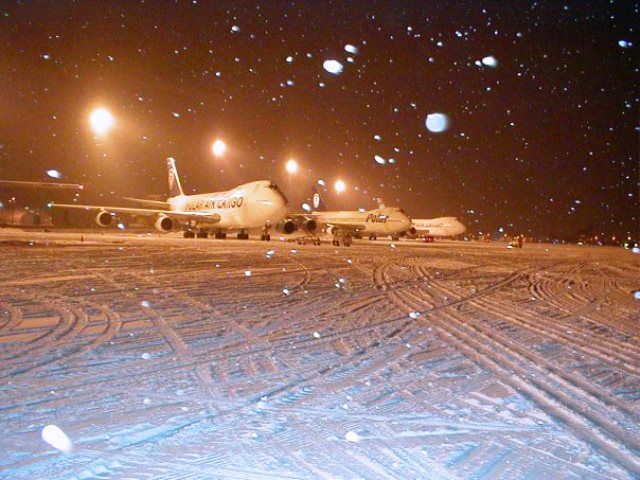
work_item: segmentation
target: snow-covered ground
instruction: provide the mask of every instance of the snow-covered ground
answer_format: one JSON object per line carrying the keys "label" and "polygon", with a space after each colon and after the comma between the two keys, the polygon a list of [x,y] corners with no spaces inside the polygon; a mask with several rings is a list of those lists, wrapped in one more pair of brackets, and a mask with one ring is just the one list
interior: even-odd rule
{"label": "snow-covered ground", "polygon": [[[640,337],[640,303],[631,292],[640,288],[640,255],[614,248],[526,245],[523,250],[507,250],[504,244],[453,242],[359,242],[351,248],[286,243],[104,234],[54,233],[0,232],[0,479],[258,479],[637,478],[640,474]],[[73,451],[63,454],[40,437],[46,425],[57,425],[73,443]]]}

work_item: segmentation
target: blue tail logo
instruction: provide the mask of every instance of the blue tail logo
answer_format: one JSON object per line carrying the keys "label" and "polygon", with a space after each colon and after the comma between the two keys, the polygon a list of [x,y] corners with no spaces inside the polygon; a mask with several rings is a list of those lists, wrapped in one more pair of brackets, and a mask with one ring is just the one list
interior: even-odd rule
{"label": "blue tail logo", "polygon": [[180,182],[177,170],[175,163],[175,159],[170,156],[167,160],[168,176],[168,181],[169,191],[170,197],[172,197],[184,195]]}

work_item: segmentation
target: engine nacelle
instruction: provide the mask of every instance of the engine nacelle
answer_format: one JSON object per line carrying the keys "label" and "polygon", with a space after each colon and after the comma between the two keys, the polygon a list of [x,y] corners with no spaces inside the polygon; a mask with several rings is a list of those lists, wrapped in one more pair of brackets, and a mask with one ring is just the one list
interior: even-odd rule
{"label": "engine nacelle", "polygon": [[164,215],[159,215],[154,225],[157,230],[161,232],[168,232],[172,230],[174,225],[174,221],[169,217]]}
{"label": "engine nacelle", "polygon": [[314,219],[310,219],[303,222],[303,228],[306,232],[310,233],[314,233],[316,231],[317,227],[317,223]]}
{"label": "engine nacelle", "polygon": [[101,210],[97,215],[95,219],[96,223],[101,227],[105,227],[109,226],[112,222],[113,218],[112,214],[104,210]]}
{"label": "engine nacelle", "polygon": [[406,233],[413,236],[416,235],[417,231],[415,227],[410,227],[408,231]]}
{"label": "engine nacelle", "polygon": [[294,232],[298,229],[298,225],[294,221],[290,219],[285,219],[287,220],[281,220],[281,221],[277,223],[275,228],[278,232],[286,234],[290,234]]}

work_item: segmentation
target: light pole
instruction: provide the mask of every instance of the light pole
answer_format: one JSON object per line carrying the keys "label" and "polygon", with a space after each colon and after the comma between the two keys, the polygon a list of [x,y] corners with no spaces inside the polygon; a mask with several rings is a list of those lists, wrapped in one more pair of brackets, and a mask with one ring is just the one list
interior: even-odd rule
{"label": "light pole", "polygon": [[16,199],[17,198],[13,197],[9,199],[8,204],[9,202],[12,206],[11,213],[11,224],[14,225],[15,223],[15,209]]}

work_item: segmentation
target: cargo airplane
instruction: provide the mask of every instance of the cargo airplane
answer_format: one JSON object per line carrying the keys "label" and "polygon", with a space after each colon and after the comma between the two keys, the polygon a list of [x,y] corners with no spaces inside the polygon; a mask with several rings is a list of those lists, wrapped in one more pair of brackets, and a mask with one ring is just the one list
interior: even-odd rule
{"label": "cargo airplane", "polygon": [[[407,231],[411,225],[411,220],[402,209],[394,207],[388,207],[365,211],[327,211],[324,203],[316,187],[313,189],[312,206],[310,213],[290,214],[277,225],[277,229],[283,233],[290,234],[298,230],[314,236],[318,230],[323,229],[333,236],[332,244],[336,246],[342,241],[343,245],[350,246],[353,238],[360,238],[364,235],[368,235],[370,239],[375,240],[378,235],[391,236],[394,240],[398,240],[401,233]],[[318,244],[319,239],[315,239]]]}
{"label": "cargo airplane", "polygon": [[424,237],[426,241],[431,241],[435,238],[452,237],[464,233],[466,229],[465,225],[460,222],[456,217],[440,217],[432,219],[412,219],[411,227],[406,231],[407,237],[414,238],[420,236]]}
{"label": "cargo airplane", "polygon": [[238,231],[237,239],[249,239],[248,230],[262,228],[261,240],[270,240],[269,228],[285,216],[287,209],[287,200],[275,183],[267,180],[256,181],[240,185],[227,191],[194,195],[185,195],[179,179],[174,159],[170,157],[167,161],[169,190],[171,196],[165,201],[159,201],[143,199],[129,199],[154,208],[135,208],[89,205],[67,204],[52,204],[53,207],[89,210],[97,210],[96,222],[99,226],[106,227],[112,223],[114,215],[118,213],[156,217],[155,228],[161,232],[168,232],[179,226],[183,229],[185,238],[207,238],[211,232],[218,239],[225,239],[228,231]]}

